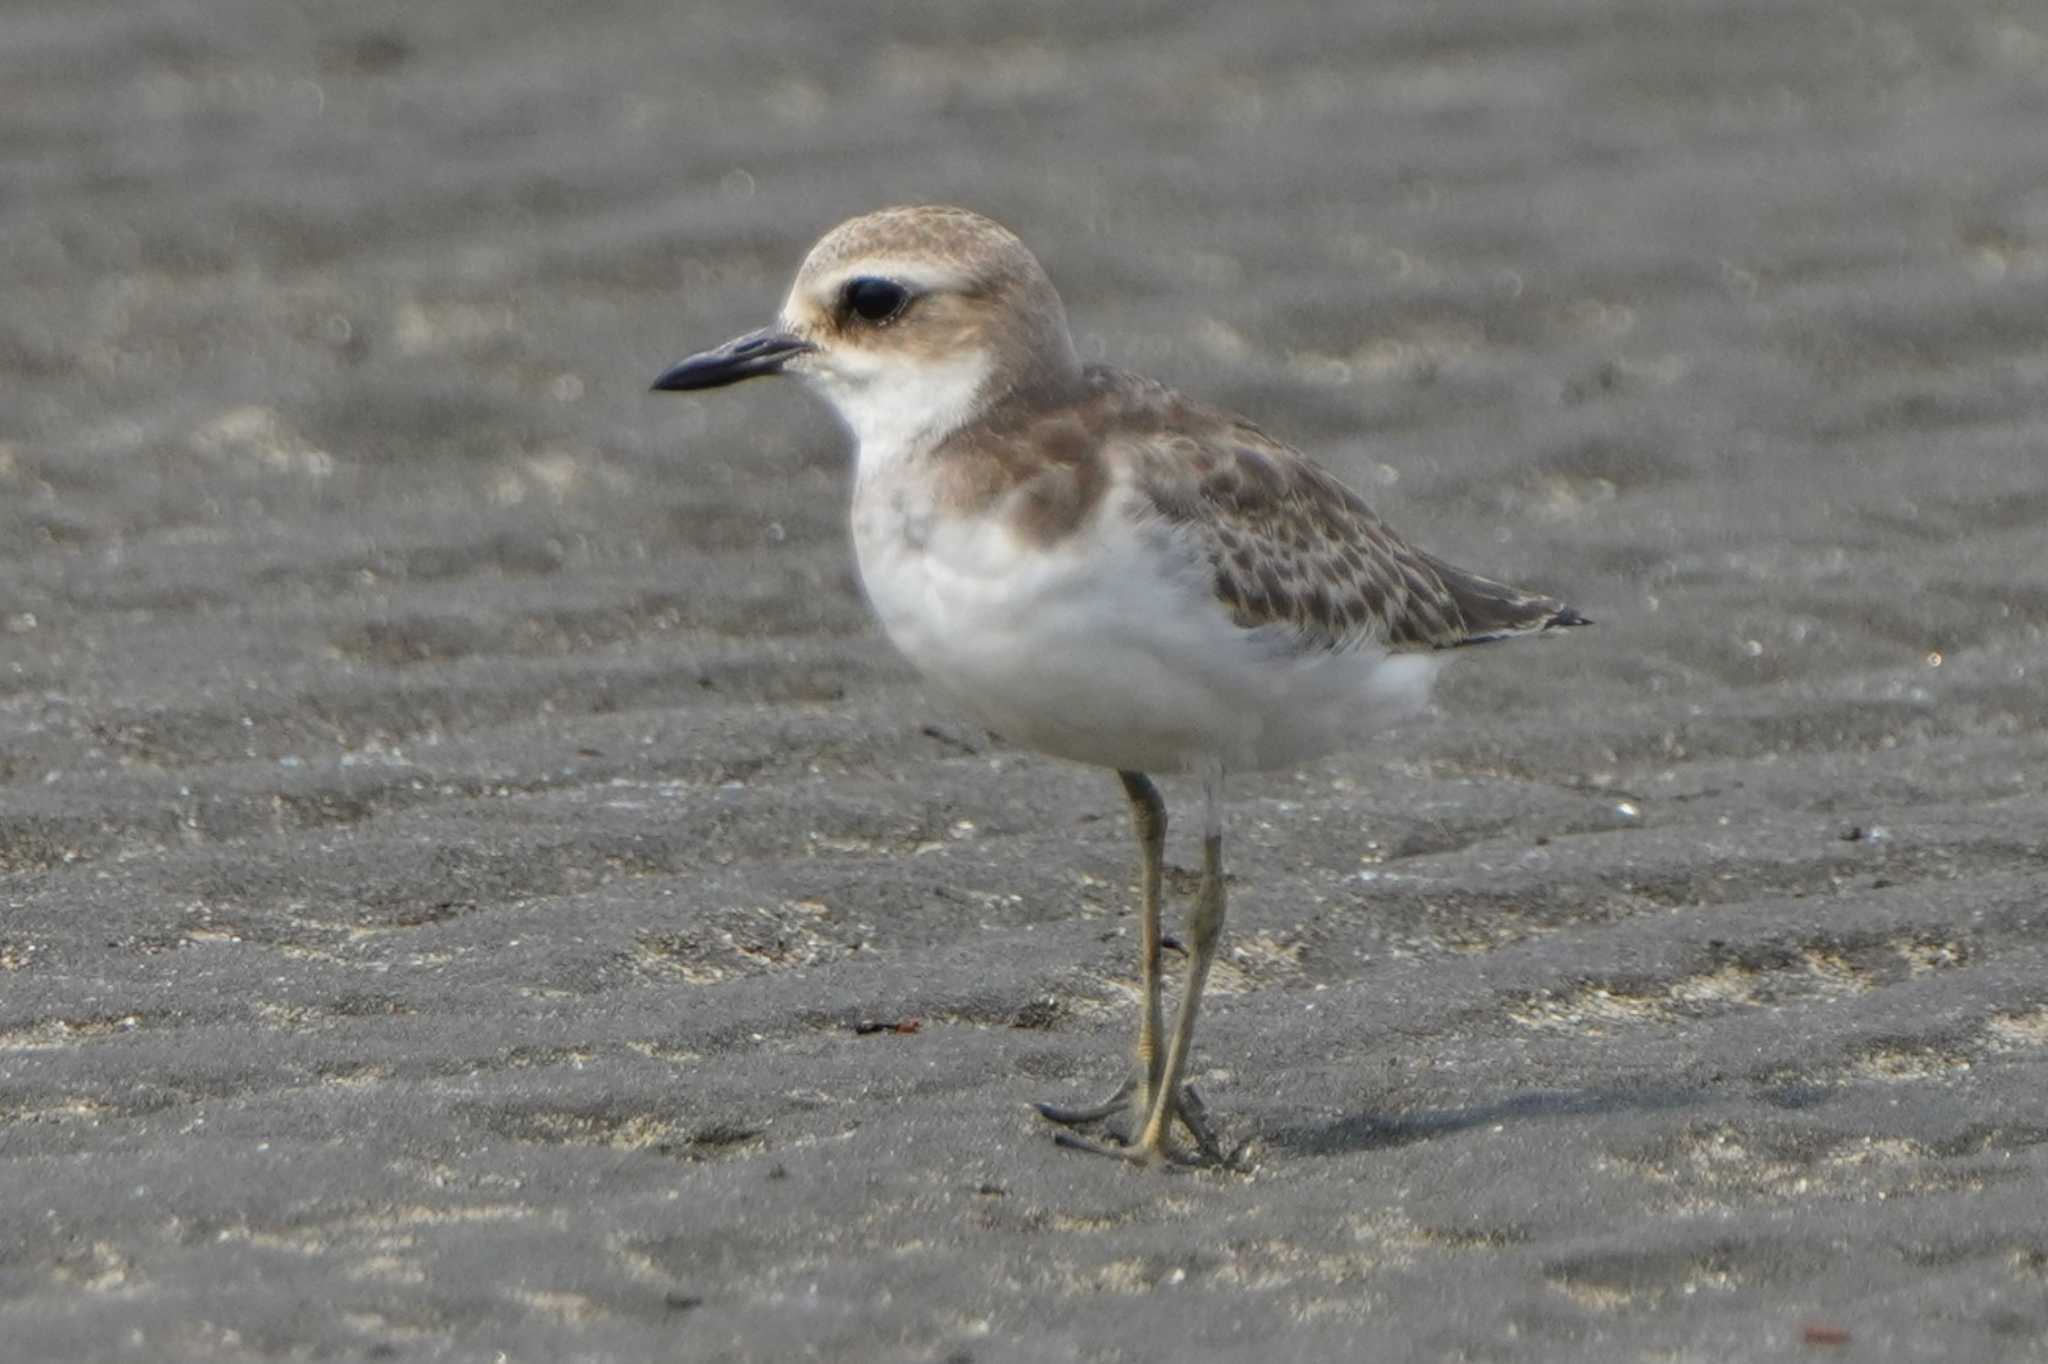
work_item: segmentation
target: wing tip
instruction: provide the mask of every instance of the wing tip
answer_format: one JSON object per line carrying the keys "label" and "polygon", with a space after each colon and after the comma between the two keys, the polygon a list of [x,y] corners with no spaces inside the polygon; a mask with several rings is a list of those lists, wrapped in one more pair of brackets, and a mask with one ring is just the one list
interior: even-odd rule
{"label": "wing tip", "polygon": [[1561,604],[1538,627],[1539,632],[1557,629],[1589,626],[1597,623],[1573,607]]}
{"label": "wing tip", "polygon": [[1452,647],[1466,647],[1542,635],[1554,630],[1594,625],[1595,621],[1571,606],[1545,599],[1540,599],[1547,609],[1543,613],[1475,632],[1455,641]]}

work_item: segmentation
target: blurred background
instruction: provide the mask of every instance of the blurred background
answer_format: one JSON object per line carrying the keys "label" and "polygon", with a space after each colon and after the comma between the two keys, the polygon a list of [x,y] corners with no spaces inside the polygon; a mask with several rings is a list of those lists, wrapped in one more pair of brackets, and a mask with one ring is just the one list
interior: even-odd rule
{"label": "blurred background", "polygon": [[[683,1339],[703,1357],[1099,1358],[1136,1338],[1217,1350],[1253,1327],[1305,1354],[1402,1342],[1430,1357],[1618,1358],[1709,1341],[1728,1359],[1844,1322],[1894,1356],[1982,1357],[2041,1338],[2043,1021],[2039,795],[2048,749],[2048,16],[2007,0],[940,5],[12,0],[0,12],[0,1206],[0,1319],[45,1358],[482,1350],[624,1358]],[[1172,1186],[1235,1232],[1205,1239],[1121,1172],[1055,1159],[1019,1105],[1099,1087],[1128,1027],[1128,847],[1102,775],[1005,753],[927,699],[871,626],[850,566],[843,438],[790,384],[678,399],[645,388],[674,359],[769,320],[805,247],[843,217],[907,200],[964,203],[1016,229],[1060,286],[1084,353],[1180,384],[1305,447],[1432,551],[1568,598],[1602,624],[1562,642],[1460,659],[1436,720],[1371,751],[1239,786],[1231,958],[1205,1032],[1211,1101],[1266,1144],[1260,1185]],[[923,1031],[878,1045],[854,1026],[915,1016]],[[1152,1297],[1105,1297],[1203,1284],[1202,1312]]]}

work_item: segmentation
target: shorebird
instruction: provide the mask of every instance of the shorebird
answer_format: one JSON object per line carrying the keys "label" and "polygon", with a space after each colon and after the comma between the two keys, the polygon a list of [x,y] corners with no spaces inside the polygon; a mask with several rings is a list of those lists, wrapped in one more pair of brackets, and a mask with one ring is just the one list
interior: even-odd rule
{"label": "shorebird", "polygon": [[[1334,476],[1244,419],[1127,372],[1079,361],[1060,298],[1035,256],[1005,227],[963,208],[910,205],[857,216],[826,233],[804,259],[774,323],[679,362],[656,379],[655,390],[691,392],[774,374],[795,374],[831,406],[856,443],[851,530],[864,589],[888,636],[944,698],[1010,743],[1118,773],[1140,854],[1140,1016],[1129,1077],[1100,1104],[1038,1107],[1067,1145],[1144,1162],[1188,1159],[1175,1145],[1184,1126],[1204,1159],[1227,1162],[1186,1074],[1199,1005],[1225,918],[1222,793],[1228,773],[1288,767],[1364,743],[1377,729],[1422,710],[1446,650],[1588,623],[1565,603],[1454,567],[1404,540]],[[1149,773],[1196,773],[1203,791],[1202,874],[1185,926],[1186,977],[1170,1034],[1163,1023],[1161,891],[1166,809]],[[1109,1144],[1078,1135],[1097,1123]]]}

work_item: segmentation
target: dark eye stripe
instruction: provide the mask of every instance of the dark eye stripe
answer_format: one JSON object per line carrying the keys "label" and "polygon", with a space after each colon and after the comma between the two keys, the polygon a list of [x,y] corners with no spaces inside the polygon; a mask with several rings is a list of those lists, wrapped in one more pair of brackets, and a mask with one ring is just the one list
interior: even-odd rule
{"label": "dark eye stripe", "polygon": [[910,295],[908,290],[893,281],[877,277],[856,277],[846,283],[842,291],[842,303],[847,313],[877,326],[892,320],[908,305]]}

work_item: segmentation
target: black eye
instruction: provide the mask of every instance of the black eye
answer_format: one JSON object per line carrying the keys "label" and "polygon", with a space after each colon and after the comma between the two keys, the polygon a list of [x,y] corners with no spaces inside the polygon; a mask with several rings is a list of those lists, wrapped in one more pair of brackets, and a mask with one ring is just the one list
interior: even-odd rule
{"label": "black eye", "polygon": [[909,300],[909,292],[899,284],[877,277],[859,277],[849,281],[843,288],[843,302],[846,309],[869,323],[880,324],[890,321],[903,311]]}

